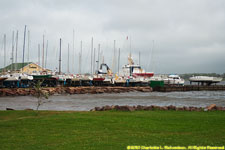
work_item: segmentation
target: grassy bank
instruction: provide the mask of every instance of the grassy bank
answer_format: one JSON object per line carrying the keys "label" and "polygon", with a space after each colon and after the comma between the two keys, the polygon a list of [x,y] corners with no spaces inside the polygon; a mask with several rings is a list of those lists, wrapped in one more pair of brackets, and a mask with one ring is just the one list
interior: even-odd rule
{"label": "grassy bank", "polygon": [[0,149],[25,149],[29,150],[34,149],[71,149],[75,150],[86,149],[107,150],[105,149],[125,150],[127,145],[143,145],[147,146],[160,145],[182,146],[195,145],[209,145],[220,146],[225,145],[225,112],[218,111],[210,112],[195,112],[173,111],[146,111],[124,112],[64,112],[42,111],[37,115],[32,111],[0,111]]}

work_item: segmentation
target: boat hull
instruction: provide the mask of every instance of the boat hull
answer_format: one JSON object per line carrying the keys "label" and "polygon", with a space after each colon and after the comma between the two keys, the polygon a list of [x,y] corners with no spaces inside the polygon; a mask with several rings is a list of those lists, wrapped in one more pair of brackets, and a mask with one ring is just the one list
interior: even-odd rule
{"label": "boat hull", "polygon": [[133,73],[133,76],[138,77],[149,77],[149,78],[155,75],[153,74],[155,73]]}

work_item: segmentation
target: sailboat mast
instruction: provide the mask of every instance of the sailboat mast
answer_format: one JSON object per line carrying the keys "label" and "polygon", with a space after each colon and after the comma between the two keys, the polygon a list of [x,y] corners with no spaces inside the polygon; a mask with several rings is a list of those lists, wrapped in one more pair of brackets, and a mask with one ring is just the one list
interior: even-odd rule
{"label": "sailboat mast", "polygon": [[98,57],[97,66],[97,70],[99,69],[99,65],[100,61],[99,63],[100,59],[100,44],[98,44]]}
{"label": "sailboat mast", "polygon": [[120,49],[119,47],[118,54],[118,73],[119,75],[120,63]]}
{"label": "sailboat mast", "polygon": [[91,45],[91,74],[93,74],[93,38],[92,36]]}
{"label": "sailboat mast", "polygon": [[47,68],[47,58],[48,54],[47,56],[48,52],[48,39],[46,45],[46,50],[45,63],[45,68]]}
{"label": "sailboat mast", "polygon": [[113,59],[112,66],[113,72],[117,71],[115,69],[115,55],[116,51],[115,53],[116,49],[115,47],[116,43],[116,40],[114,40],[114,46]]}
{"label": "sailboat mast", "polygon": [[130,56],[132,54],[131,51],[131,35],[130,38]]}
{"label": "sailboat mast", "polygon": [[95,74],[95,53],[96,49],[94,47],[94,51],[93,56],[94,54],[93,59],[94,59],[93,62],[94,62],[93,65],[93,70],[94,72],[93,73]]}
{"label": "sailboat mast", "polygon": [[80,62],[80,73],[82,73],[82,40],[81,42],[81,49]]}
{"label": "sailboat mast", "polygon": [[29,58],[30,48],[30,30],[28,30],[28,42],[27,40],[28,44],[28,49],[27,58],[27,62],[29,62]]}
{"label": "sailboat mast", "polygon": [[16,65],[15,68],[17,71],[17,59],[18,45],[18,31],[17,29],[16,38],[16,54],[15,61]]}
{"label": "sailboat mast", "polygon": [[119,47],[118,56],[118,73],[119,75],[120,67],[120,49]]}
{"label": "sailboat mast", "polygon": [[12,33],[12,48],[11,59],[12,63],[11,67],[11,71],[13,71],[14,67],[13,69],[13,65],[14,59],[13,61],[14,55],[13,56],[14,52],[14,30]]}
{"label": "sailboat mast", "polygon": [[79,74],[81,74],[82,60],[82,40],[80,43],[80,49],[79,62]]}
{"label": "sailboat mast", "polygon": [[140,56],[141,54],[139,50],[139,65],[141,65],[140,62]]}
{"label": "sailboat mast", "polygon": [[60,46],[59,59],[59,74],[61,74],[61,37],[60,39]]}
{"label": "sailboat mast", "polygon": [[26,34],[26,24],[25,27],[24,32],[24,36],[23,49],[23,67],[24,65],[24,60],[25,50],[25,46]]}
{"label": "sailboat mast", "polygon": [[75,63],[76,65],[75,60],[75,44],[74,46],[75,33],[74,28],[73,31],[73,50],[72,63],[72,70],[74,74],[75,72]]}
{"label": "sailboat mast", "polygon": [[43,37],[43,43],[42,56],[42,68],[44,68],[44,54],[45,56],[44,49],[44,34]]}
{"label": "sailboat mast", "polygon": [[69,55],[70,55],[69,52],[70,52],[69,47],[69,42],[68,45],[68,53],[67,66],[67,73],[71,72],[69,70],[69,61],[70,63],[69,58],[70,58]]}
{"label": "sailboat mast", "polygon": [[38,64],[40,67],[40,44],[38,44]]}

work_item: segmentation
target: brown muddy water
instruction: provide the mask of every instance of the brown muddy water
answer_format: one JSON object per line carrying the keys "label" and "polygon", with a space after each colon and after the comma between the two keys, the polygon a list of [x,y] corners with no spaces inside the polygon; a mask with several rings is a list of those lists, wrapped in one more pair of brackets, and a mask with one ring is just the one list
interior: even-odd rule
{"label": "brown muddy water", "polygon": [[[207,106],[211,104],[216,104],[217,106],[221,106],[225,107],[225,91],[194,91],[190,92],[171,92],[167,93],[155,92],[146,93],[138,92],[125,93],[115,94],[86,94],[64,95],[57,95],[51,96],[40,106],[39,110],[55,110],[64,111],[68,110],[81,111],[88,111],[93,108],[97,106],[114,105],[131,105],[129,106],[138,105],[151,105],[166,106],[170,105],[179,106],[188,106],[203,107]],[[30,109],[36,109],[37,103],[37,98],[30,96],[19,96],[15,97],[0,97],[0,110],[4,110],[7,108],[12,108],[17,110]]]}

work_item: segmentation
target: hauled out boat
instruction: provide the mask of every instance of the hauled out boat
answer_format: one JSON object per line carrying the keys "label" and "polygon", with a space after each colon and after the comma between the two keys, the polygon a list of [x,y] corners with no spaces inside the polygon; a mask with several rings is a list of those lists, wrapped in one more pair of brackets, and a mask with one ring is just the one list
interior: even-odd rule
{"label": "hauled out boat", "polygon": [[123,72],[123,75],[126,76],[132,76],[136,78],[139,77],[149,78],[153,76],[155,74],[152,72],[147,72],[143,69],[142,69],[140,65],[137,64],[135,65],[131,56],[130,54],[128,57],[128,64],[126,65],[122,68]]}
{"label": "hauled out boat", "polygon": [[189,80],[191,82],[197,82],[210,84],[214,83],[218,83],[222,81],[223,78],[217,77],[202,76],[192,76],[194,77],[190,77]]}
{"label": "hauled out boat", "polygon": [[185,80],[183,79],[178,75],[169,75],[168,78],[163,79],[164,83],[165,84],[180,85],[184,85]]}

